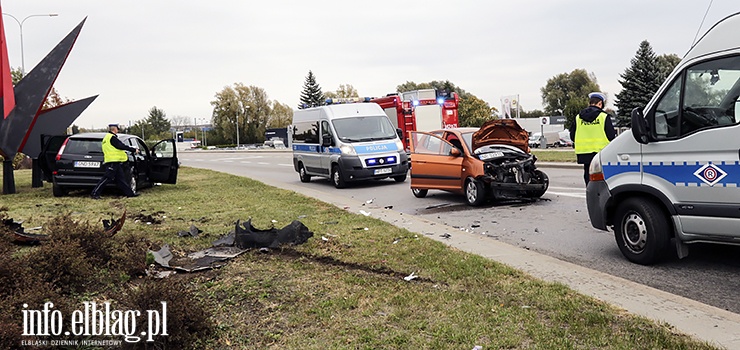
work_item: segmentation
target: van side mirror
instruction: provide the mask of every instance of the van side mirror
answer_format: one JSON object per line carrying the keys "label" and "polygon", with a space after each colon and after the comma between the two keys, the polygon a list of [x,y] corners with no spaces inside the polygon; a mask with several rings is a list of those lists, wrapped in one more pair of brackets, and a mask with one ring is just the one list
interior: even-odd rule
{"label": "van side mirror", "polygon": [[457,157],[459,157],[461,154],[460,150],[455,147],[454,147],[449,151],[450,156]]}
{"label": "van side mirror", "polygon": [[328,147],[332,146],[333,141],[331,135],[323,135],[322,138],[322,146],[324,147]]}
{"label": "van side mirror", "polygon": [[401,128],[397,128],[396,131],[399,138],[399,139],[403,140],[403,132]]}
{"label": "van side mirror", "polygon": [[638,107],[633,109],[631,115],[631,131],[634,138],[638,143],[643,144],[647,144],[649,141],[648,127],[647,122],[643,115],[642,109]]}

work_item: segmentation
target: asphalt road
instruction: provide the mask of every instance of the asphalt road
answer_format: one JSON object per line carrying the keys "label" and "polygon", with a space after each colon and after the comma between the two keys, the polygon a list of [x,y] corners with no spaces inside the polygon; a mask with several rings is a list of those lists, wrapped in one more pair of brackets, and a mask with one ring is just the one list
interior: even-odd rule
{"label": "asphalt road", "polygon": [[709,245],[692,245],[689,257],[681,260],[674,258],[655,266],[643,266],[630,263],[621,254],[615,243],[613,233],[596,230],[589,223],[582,180],[582,169],[551,167],[544,163],[538,165],[550,177],[550,188],[540,201],[529,203],[517,202],[491,203],[475,208],[467,206],[463,197],[440,191],[430,191],[425,199],[414,198],[409,188],[409,182],[397,183],[390,179],[358,183],[346,189],[337,190],[325,179],[315,178],[309,183],[301,184],[292,166],[291,152],[207,152],[193,151],[178,153],[183,166],[203,168],[249,177],[277,187],[286,184],[307,186],[314,190],[341,195],[361,201],[373,200],[368,206],[383,208],[389,206],[395,211],[418,216],[486,237],[629,280],[740,314],[740,251],[740,247]]}

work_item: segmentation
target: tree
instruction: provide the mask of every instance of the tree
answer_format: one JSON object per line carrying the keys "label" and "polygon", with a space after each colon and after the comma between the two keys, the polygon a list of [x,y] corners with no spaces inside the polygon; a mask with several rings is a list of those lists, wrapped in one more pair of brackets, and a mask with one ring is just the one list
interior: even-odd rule
{"label": "tree", "polygon": [[458,124],[460,127],[477,126],[481,122],[484,115],[487,116],[488,120],[492,119],[491,107],[487,103],[473,95],[458,87],[450,81],[433,81],[426,83],[418,83],[408,81],[396,87],[398,93],[416,90],[425,89],[434,89],[438,91],[445,90],[449,92],[456,92],[460,99],[458,110]]}
{"label": "tree", "polygon": [[666,57],[662,68],[649,42],[646,40],[641,42],[635,56],[630,61],[630,67],[625,70],[620,76],[622,79],[618,81],[622,86],[622,90],[616,95],[617,119],[617,126],[631,126],[631,113],[634,108],[643,107],[646,105],[665,79],[665,70],[670,63],[671,58]]}
{"label": "tree", "polygon": [[668,78],[668,77],[673,70],[678,64],[682,59],[675,54],[664,54],[656,57],[657,63],[660,71],[663,78],[661,82]]}
{"label": "tree", "polygon": [[300,103],[298,107],[300,109],[310,107],[314,107],[324,105],[326,99],[324,95],[321,90],[321,88],[317,82],[313,73],[310,70],[304,82],[303,90],[300,97]]}
{"label": "tree", "polygon": [[216,99],[210,103],[214,108],[212,118],[215,133],[220,135],[223,139],[236,143],[236,124],[238,120],[239,142],[254,143],[260,143],[264,141],[264,134],[272,111],[271,103],[264,89],[254,86],[246,86],[241,83],[235,83],[233,87],[228,86],[215,95]]}
{"label": "tree", "polygon": [[324,93],[325,98],[345,98],[360,97],[356,89],[352,85],[348,84],[340,84],[335,92],[328,92]]}
{"label": "tree", "polygon": [[159,136],[163,134],[168,135],[170,131],[171,125],[170,121],[166,117],[165,111],[154,106],[149,111],[148,116],[145,122],[151,129],[152,133]]}
{"label": "tree", "polygon": [[494,119],[491,108],[488,103],[471,94],[467,94],[465,98],[461,98],[460,103],[458,108],[459,126],[463,127],[479,127],[488,121]]}
{"label": "tree", "polygon": [[170,119],[171,126],[177,128],[183,127],[190,124],[191,122],[195,122],[196,121],[192,118],[181,116],[175,116]]}
{"label": "tree", "polygon": [[269,118],[268,123],[268,128],[282,128],[286,127],[292,123],[293,111],[289,105],[281,103],[276,101],[272,101],[271,107],[272,111]]}
{"label": "tree", "polygon": [[590,74],[584,69],[576,69],[569,73],[565,73],[559,74],[549,79],[544,87],[541,88],[542,102],[545,107],[544,112],[549,115],[566,115],[574,117],[565,113],[565,109],[571,99],[576,99],[581,100],[587,97],[590,92],[601,91],[594,74]]}

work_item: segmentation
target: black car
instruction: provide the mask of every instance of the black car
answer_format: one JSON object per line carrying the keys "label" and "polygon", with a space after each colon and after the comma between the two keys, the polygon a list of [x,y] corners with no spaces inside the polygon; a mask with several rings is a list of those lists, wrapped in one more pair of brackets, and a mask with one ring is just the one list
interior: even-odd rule
{"label": "black car", "polygon": [[[102,139],[107,133],[82,133],[69,136],[65,135],[57,136],[42,136],[43,149],[39,157],[39,161],[45,180],[53,184],[53,195],[57,197],[66,195],[71,189],[92,189],[98,182],[105,172],[103,165]],[[150,187],[155,183],[164,183],[175,184],[177,179],[178,163],[175,144],[173,139],[159,141],[150,149],[143,140],[136,136],[125,134],[118,134],[119,140],[125,144],[140,150],[139,154],[132,154],[128,151],[128,160],[124,165],[124,170],[130,182],[132,190],[136,191],[142,188]],[[116,187],[113,182],[107,187]]]}

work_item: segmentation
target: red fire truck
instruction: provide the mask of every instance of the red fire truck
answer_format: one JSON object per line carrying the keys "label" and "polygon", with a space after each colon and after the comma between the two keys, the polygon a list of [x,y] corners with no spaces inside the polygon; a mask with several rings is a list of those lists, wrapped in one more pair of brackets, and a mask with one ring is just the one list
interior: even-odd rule
{"label": "red fire truck", "polygon": [[458,112],[459,98],[457,93],[442,90],[424,89],[389,95],[371,100],[382,107],[394,125],[402,130],[404,136],[402,140],[407,150],[409,146],[408,131],[429,131],[444,128],[453,128],[458,127]]}

